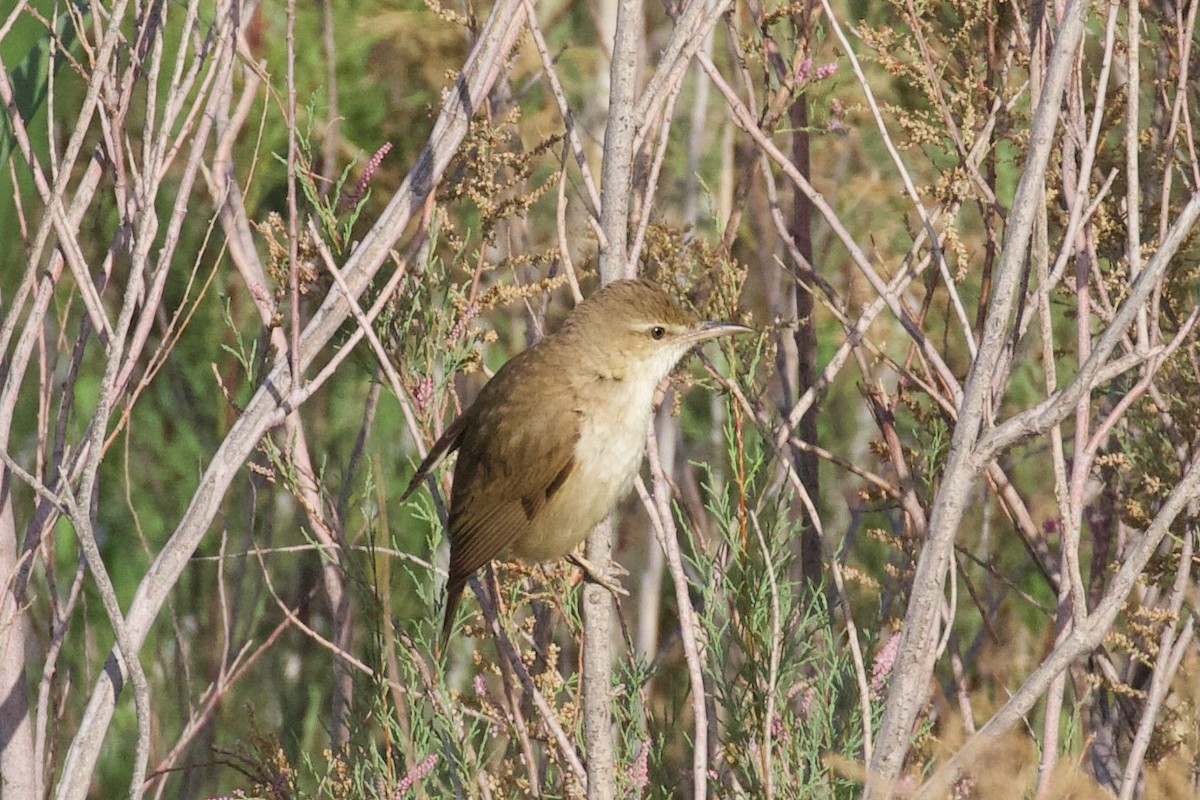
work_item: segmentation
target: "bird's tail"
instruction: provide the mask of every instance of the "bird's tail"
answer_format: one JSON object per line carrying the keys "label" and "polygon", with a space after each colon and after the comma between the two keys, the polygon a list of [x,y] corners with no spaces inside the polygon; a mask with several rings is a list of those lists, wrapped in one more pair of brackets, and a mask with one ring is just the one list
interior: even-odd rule
{"label": "bird's tail", "polygon": [[458,608],[461,602],[464,588],[467,581],[463,579],[452,579],[447,585],[446,603],[441,638],[442,651],[445,650],[452,632]]}

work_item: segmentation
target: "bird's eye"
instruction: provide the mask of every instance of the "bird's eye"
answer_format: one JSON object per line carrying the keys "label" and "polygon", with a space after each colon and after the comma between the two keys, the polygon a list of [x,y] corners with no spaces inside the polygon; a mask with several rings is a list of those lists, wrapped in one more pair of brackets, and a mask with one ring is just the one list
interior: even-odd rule
{"label": "bird's eye", "polygon": [[658,340],[662,339],[665,335],[666,332],[663,326],[655,326],[650,329],[650,334],[654,340]]}

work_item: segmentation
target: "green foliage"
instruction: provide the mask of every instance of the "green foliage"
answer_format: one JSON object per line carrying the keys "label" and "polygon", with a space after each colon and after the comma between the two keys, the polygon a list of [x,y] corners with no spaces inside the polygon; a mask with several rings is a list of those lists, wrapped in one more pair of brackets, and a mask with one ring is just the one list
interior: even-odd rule
{"label": "green foliage", "polygon": [[706,684],[722,724],[718,756],[723,783],[733,795],[764,796],[768,779],[774,783],[778,797],[857,797],[857,783],[839,773],[838,765],[862,760],[862,719],[843,633],[834,628],[823,588],[806,586],[793,569],[793,543],[799,538],[799,524],[794,517],[795,500],[786,492],[772,493],[767,477],[768,451],[756,435],[740,429],[737,413],[729,413],[724,426],[726,453],[736,479],[733,486],[714,481],[711,466],[697,464],[706,474],[707,505],[719,535],[715,542],[703,543],[693,533],[689,538],[706,658]]}
{"label": "green foliage", "polygon": [[[28,48],[11,73],[10,78],[15,104],[15,111],[28,130],[36,119],[40,117],[48,96],[52,73],[60,72],[78,43],[73,17],[65,12],[55,20],[53,38],[37,38]],[[6,115],[0,118],[0,163],[7,163],[18,141],[12,122]],[[20,47],[23,42],[25,31],[20,31],[16,37],[6,37],[0,50],[7,57],[8,50]],[[91,14],[84,3],[79,3],[77,11],[85,20]],[[51,62],[51,43],[55,48],[53,62]],[[12,63],[11,59],[5,58],[6,63]],[[41,126],[32,129],[39,132]]]}
{"label": "green foliage", "polygon": [[[550,797],[579,797],[580,788],[548,724],[581,742],[579,575],[568,565],[501,565],[479,577],[546,707],[533,708],[469,598],[447,652],[440,651],[442,505],[423,487],[401,505],[419,438],[432,443],[496,368],[565,314],[568,256],[585,295],[595,283],[596,242],[580,173],[542,63],[525,37],[436,188],[359,304],[369,309],[394,277],[398,284],[373,325],[399,375],[399,398],[365,345],[298,411],[312,465],[295,459],[292,427],[272,430],[240,474],[142,650],[154,705],[152,767],[184,732],[188,737],[166,766],[164,794],[240,786],[260,797],[394,797],[527,796],[535,771]],[[488,9],[401,0],[332,3],[328,52],[322,4],[296,4],[295,130],[287,130],[286,4],[261,4],[243,26],[229,102],[149,132],[169,80],[149,81],[151,39],[161,36],[163,64],[179,58],[196,80],[180,100],[198,97],[216,78],[217,4],[200,3],[198,31],[179,37],[188,4],[159,4],[124,28],[110,68],[138,65],[127,84],[109,79],[78,160],[56,174],[90,76],[99,69],[91,7],[33,0],[0,42],[14,101],[0,117],[0,316],[17,333],[66,241],[53,229],[37,263],[30,257],[47,211],[13,132],[20,118],[47,180],[66,179],[65,205],[86,188],[90,158],[103,188],[78,225],[77,244],[110,320],[120,311],[136,242],[166,281],[106,433],[94,513],[102,552],[124,609],[191,502],[200,477],[277,357],[278,334],[310,322],[333,285],[325,256],[342,268],[413,164]],[[672,383],[679,456],[669,467],[698,635],[711,742],[694,742],[691,680],[677,633],[685,612],[669,588],[655,604],[621,601],[627,629],[652,608],[661,633],[651,654],[629,641],[613,668],[618,794],[668,799],[689,793],[694,748],[711,745],[713,795],[839,797],[857,794],[866,728],[877,723],[890,629],[905,609],[923,534],[900,501],[904,490],[928,513],[940,487],[956,423],[948,381],[888,312],[862,333],[854,362],[817,391],[824,548],[846,573],[846,597],[797,579],[796,542],[808,529],[774,435],[794,399],[797,276],[774,216],[791,214],[796,192],[743,134],[715,93],[685,120],[712,85],[690,75],[680,87],[657,194],[645,197],[657,129],[637,163],[635,200],[650,209],[641,268],[702,317],[752,322],[763,335],[705,351],[712,374],[693,365]],[[953,282],[975,336],[1028,142],[1030,66],[1024,10],[990,2],[849,3],[864,69],[926,209],[938,209],[949,278],[931,268],[896,298],[960,384],[972,359],[945,281]],[[715,35],[712,58],[781,151],[805,138],[812,180],[886,280],[931,255],[913,242],[923,231],[827,19],[808,17],[810,3],[740,4]],[[944,666],[935,678],[979,710],[994,708],[1041,657],[1054,619],[1063,528],[1044,439],[1016,446],[998,460],[1039,534],[1022,547],[999,487],[981,479],[957,540],[959,600],[952,625],[967,657],[965,682]],[[1200,354],[1189,326],[1200,292],[1200,236],[1190,235],[1150,307],[1164,336],[1183,336],[1146,388],[1135,371],[1094,392],[1083,423],[1093,425],[1133,396],[1087,478],[1081,567],[1089,595],[1100,592],[1175,485],[1200,433]],[[10,480],[15,542],[28,564],[29,697],[47,702],[47,758],[61,758],[114,637],[71,528],[22,481]],[[1130,83],[1111,85],[1089,191],[1089,309],[1069,278],[1050,299],[1052,365],[1043,364],[1033,302],[1043,258],[1033,251],[1023,281],[1012,374],[996,385],[987,426],[1047,396],[1047,369],[1061,387],[1080,369],[1079,339],[1096,333],[1131,290],[1123,106]],[[51,486],[88,434],[110,348],[91,328],[69,264],[45,297],[50,312],[31,333],[32,367],[13,395],[6,454]],[[1060,751],[1083,758],[1093,697],[1139,699],[1162,632],[1183,618],[1162,610],[1195,520],[1182,519],[1141,577],[1138,602],[1131,602],[1098,652],[1125,668],[1078,680]],[[1192,191],[1183,148],[1162,138],[1170,76],[1179,71],[1172,5],[1144,7],[1144,65],[1140,189],[1169,219]],[[599,178],[604,109],[595,102],[608,47],[587,4],[549,3],[537,5],[584,153]],[[821,372],[875,298],[835,234],[815,214],[813,268],[831,290],[816,286],[814,370]],[[325,580],[333,565],[350,589],[349,644],[339,660],[353,675],[348,744],[330,750],[332,617]],[[137,719],[123,694],[92,791],[104,797],[124,790]],[[169,163],[152,197],[138,156],[161,142],[183,154],[205,120],[216,124],[197,151],[204,164],[178,219],[183,157]],[[1183,693],[1151,733],[1150,764],[1194,754],[1196,698]],[[1045,205],[1050,258],[1070,219],[1065,187],[1080,146],[1075,130],[1055,145]],[[914,774],[938,759],[956,727],[938,708],[919,723]],[[1090,120],[1103,37],[1089,37],[1075,103]],[[297,229],[286,208],[288,134],[296,143]],[[634,502],[624,509],[627,560],[646,531]],[[861,637],[872,694],[862,698],[849,636]],[[1142,215],[1143,258],[1158,245],[1159,215]],[[657,13],[645,25],[652,57],[670,24]],[[306,380],[344,348],[356,323],[348,322]],[[227,167],[241,198],[211,193]],[[249,254],[228,249],[239,225],[249,225]],[[16,337],[0,355],[0,379],[13,369]],[[152,241],[130,220],[157,212]],[[264,270],[265,287],[241,271],[245,257]],[[964,154],[979,146],[989,154],[968,170]],[[226,139],[235,109],[249,122]],[[1036,569],[1031,551],[1048,553],[1050,570]],[[1103,198],[1099,178],[1117,175]],[[792,117],[802,97],[808,122]]]}

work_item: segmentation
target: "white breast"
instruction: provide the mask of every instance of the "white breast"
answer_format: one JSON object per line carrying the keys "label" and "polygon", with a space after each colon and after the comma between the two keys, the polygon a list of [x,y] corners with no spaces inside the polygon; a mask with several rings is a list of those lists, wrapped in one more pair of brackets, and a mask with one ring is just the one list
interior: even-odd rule
{"label": "white breast", "polygon": [[647,386],[649,374],[638,379],[615,381],[604,394],[606,402],[599,406],[581,410],[580,430],[574,453],[575,467],[568,479],[537,516],[528,536],[513,547],[514,554],[528,561],[543,561],[561,557],[572,551],[595,526],[605,518],[629,491],[641,465],[650,418],[653,392],[660,378]]}
{"label": "white breast", "polygon": [[[641,407],[626,406],[609,409],[605,417],[621,419],[620,424],[600,423],[594,418],[584,418],[575,450],[577,469],[601,498],[608,500],[609,508],[628,492],[640,468],[651,411],[650,402]],[[601,518],[608,513],[606,509],[599,514]]]}

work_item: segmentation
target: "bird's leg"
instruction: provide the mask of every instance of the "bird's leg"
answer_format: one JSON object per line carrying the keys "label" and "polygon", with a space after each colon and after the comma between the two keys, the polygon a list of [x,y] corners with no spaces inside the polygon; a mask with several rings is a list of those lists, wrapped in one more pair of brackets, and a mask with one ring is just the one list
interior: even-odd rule
{"label": "bird's leg", "polygon": [[[567,560],[581,569],[587,579],[607,589],[618,599],[629,596],[629,592],[623,588],[617,578],[611,577],[581,555],[574,553],[567,556]],[[628,575],[627,571],[614,562],[610,562],[611,571],[624,575]]]}

